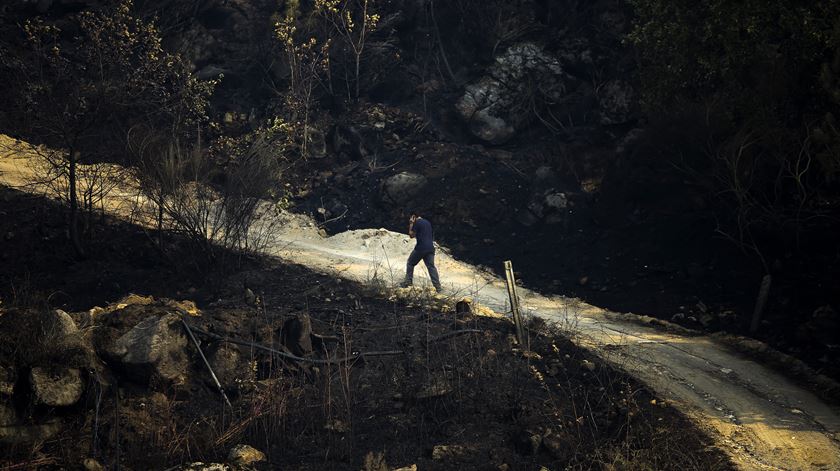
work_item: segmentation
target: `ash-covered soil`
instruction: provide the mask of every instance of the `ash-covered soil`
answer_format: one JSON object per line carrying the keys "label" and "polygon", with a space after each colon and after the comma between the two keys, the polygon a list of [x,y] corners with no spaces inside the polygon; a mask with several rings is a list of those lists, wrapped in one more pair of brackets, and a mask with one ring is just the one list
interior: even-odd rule
{"label": "ash-covered soil", "polygon": [[[61,211],[42,200],[4,189],[2,212],[17,223],[3,245],[2,320],[41,319],[57,307],[65,309],[79,330],[72,334],[75,355],[61,355],[66,342],[42,343],[44,323],[4,322],[2,367],[14,380],[1,393],[5,415],[3,467],[60,469],[99,464],[110,469],[164,469],[198,461],[234,466],[233,447],[247,443],[265,456],[249,465],[258,469],[390,469],[416,465],[418,469],[540,469],[730,469],[726,458],[678,412],[634,381],[573,346],[559,333],[537,322],[529,325],[529,350],[513,343],[511,323],[473,305],[474,313],[455,311],[455,300],[411,290],[382,295],[377,286],[361,286],[277,262],[246,260],[232,273],[199,276],[177,255],[168,263],[157,257],[151,240],[135,227],[113,222],[92,237],[90,258],[76,262],[61,231]],[[120,340],[144,322],[161,323],[172,318],[171,328],[159,331],[170,354],[141,365],[120,352]],[[51,368],[53,379],[77,369],[82,391],[75,403],[49,406],[29,385],[37,368]],[[172,316],[185,315],[233,405],[228,409],[194,346]],[[170,254],[179,254],[177,240],[169,240]],[[286,355],[273,355],[256,346],[267,346]],[[192,300],[201,313],[197,317],[183,313],[193,310]],[[29,443],[22,431],[38,436]],[[388,352],[382,356],[364,356],[370,352]],[[317,362],[290,359],[289,354]]]}

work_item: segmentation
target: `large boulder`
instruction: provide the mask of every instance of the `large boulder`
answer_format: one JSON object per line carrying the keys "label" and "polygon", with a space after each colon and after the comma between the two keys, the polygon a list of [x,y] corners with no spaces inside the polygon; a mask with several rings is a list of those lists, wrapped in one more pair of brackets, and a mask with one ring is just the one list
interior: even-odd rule
{"label": "large boulder", "polygon": [[155,379],[174,384],[185,383],[189,360],[186,350],[188,341],[179,316],[171,313],[160,316],[152,316],[145,319],[105,348],[106,354],[131,376],[140,379]]}
{"label": "large boulder", "polygon": [[[534,99],[557,102],[565,95],[567,78],[559,61],[534,43],[526,42],[511,46],[502,54],[496,58],[487,75],[465,88],[465,93],[455,105],[457,112],[469,125],[471,132],[483,141],[493,144],[502,144],[514,136],[517,126],[531,120],[534,110],[522,103],[531,103]],[[538,88],[533,84],[540,84]]]}
{"label": "large boulder", "polygon": [[423,175],[407,172],[402,172],[386,179],[383,184],[383,200],[389,202],[397,204],[404,204],[419,193],[424,188],[427,183],[427,179]]}
{"label": "large boulder", "polygon": [[81,397],[84,387],[79,369],[74,368],[58,367],[49,368],[45,367],[33,367],[30,372],[29,379],[36,401],[41,404],[58,407],[74,405]]}

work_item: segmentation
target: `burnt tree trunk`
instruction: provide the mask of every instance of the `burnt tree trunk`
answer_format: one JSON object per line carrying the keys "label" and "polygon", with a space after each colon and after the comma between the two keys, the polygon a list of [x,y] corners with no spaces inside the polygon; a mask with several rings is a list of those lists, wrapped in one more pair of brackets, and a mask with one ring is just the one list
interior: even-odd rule
{"label": "burnt tree trunk", "polygon": [[80,239],[78,223],[78,203],[76,187],[76,170],[77,164],[75,150],[71,148],[69,154],[68,162],[69,166],[68,172],[69,184],[68,193],[69,191],[70,212],[69,219],[69,234],[75,252],[77,256],[81,257],[85,255]]}

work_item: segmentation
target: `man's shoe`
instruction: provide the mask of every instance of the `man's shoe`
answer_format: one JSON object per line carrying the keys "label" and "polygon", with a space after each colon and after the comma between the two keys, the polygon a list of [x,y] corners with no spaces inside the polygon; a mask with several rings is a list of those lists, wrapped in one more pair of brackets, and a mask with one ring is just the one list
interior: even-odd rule
{"label": "man's shoe", "polygon": [[402,288],[407,288],[412,286],[412,283],[405,281],[399,284],[401,285],[398,285]]}

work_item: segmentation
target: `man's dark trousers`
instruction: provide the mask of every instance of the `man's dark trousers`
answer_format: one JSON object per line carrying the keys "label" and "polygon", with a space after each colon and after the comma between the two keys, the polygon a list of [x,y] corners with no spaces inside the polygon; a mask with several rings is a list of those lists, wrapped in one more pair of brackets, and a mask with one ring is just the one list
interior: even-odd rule
{"label": "man's dark trousers", "polygon": [[426,266],[430,276],[433,285],[439,292],[441,289],[441,285],[438,272],[434,263],[435,252],[434,250],[427,252],[419,252],[415,249],[411,253],[408,258],[406,269],[405,285],[411,285],[413,282],[413,274],[414,268],[422,259]]}

